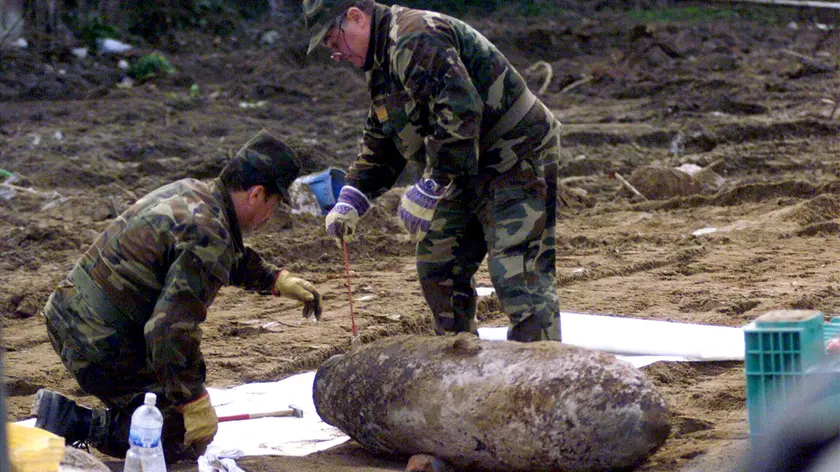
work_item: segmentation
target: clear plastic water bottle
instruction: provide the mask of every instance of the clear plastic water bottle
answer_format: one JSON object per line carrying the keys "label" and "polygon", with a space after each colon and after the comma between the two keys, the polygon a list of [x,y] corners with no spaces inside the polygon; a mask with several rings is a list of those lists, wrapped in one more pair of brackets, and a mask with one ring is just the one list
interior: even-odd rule
{"label": "clear plastic water bottle", "polygon": [[136,409],[132,416],[129,435],[129,449],[126,455],[124,466],[124,472],[166,472],[166,466],[162,446],[161,436],[163,423],[163,418],[161,412],[156,406],[156,397],[155,393],[147,392],[145,396],[143,405]]}

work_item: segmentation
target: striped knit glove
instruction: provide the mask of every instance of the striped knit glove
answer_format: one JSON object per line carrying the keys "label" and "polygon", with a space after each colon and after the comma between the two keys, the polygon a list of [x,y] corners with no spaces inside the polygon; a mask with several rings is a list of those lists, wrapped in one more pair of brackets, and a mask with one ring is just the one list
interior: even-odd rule
{"label": "striped knit glove", "polygon": [[325,221],[326,230],[328,235],[334,237],[340,248],[342,240],[348,242],[352,241],[358,221],[371,206],[369,201],[363,193],[354,187],[345,185],[341,190],[336,204],[327,215]]}
{"label": "striped knit glove", "polygon": [[413,186],[408,189],[402,197],[398,214],[405,228],[411,236],[414,242],[418,242],[424,238],[427,233],[436,208],[442,196],[448,188],[441,185],[431,178],[422,178]]}

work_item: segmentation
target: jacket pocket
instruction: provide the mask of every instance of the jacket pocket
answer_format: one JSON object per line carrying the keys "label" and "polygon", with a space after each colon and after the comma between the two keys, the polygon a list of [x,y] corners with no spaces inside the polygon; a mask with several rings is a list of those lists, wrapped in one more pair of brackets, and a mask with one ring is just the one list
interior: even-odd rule
{"label": "jacket pocket", "polygon": [[411,124],[410,110],[415,110],[414,102],[409,98],[408,93],[404,91],[400,91],[378,97],[373,103],[373,109],[376,117],[386,134],[393,136],[399,135],[402,131]]}

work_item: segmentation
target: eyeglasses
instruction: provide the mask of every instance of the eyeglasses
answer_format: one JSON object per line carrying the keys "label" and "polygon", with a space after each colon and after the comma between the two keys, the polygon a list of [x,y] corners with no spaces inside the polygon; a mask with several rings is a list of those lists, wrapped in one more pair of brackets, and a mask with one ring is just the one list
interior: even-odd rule
{"label": "eyeglasses", "polygon": [[331,43],[331,33],[330,33],[333,29],[337,29],[341,33],[343,33],[343,28],[346,22],[346,13],[335,18],[333,23],[328,30],[327,34],[324,37],[323,41],[323,45],[331,49],[330,41]]}

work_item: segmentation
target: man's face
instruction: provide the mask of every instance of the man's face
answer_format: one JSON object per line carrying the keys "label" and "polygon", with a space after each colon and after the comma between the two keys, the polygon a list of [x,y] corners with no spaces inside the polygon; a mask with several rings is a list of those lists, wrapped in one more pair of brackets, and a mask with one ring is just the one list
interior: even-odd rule
{"label": "man's face", "polygon": [[241,225],[243,233],[251,233],[256,231],[264,225],[272,216],[275,209],[280,201],[280,196],[276,194],[266,198],[264,192],[260,192],[260,194],[249,200],[249,213],[247,218],[245,218]]}
{"label": "man's face", "polygon": [[332,59],[336,61],[346,60],[361,69],[364,65],[370,40],[370,16],[355,7],[351,7],[337,24],[330,29],[324,38],[324,45],[332,51]]}

